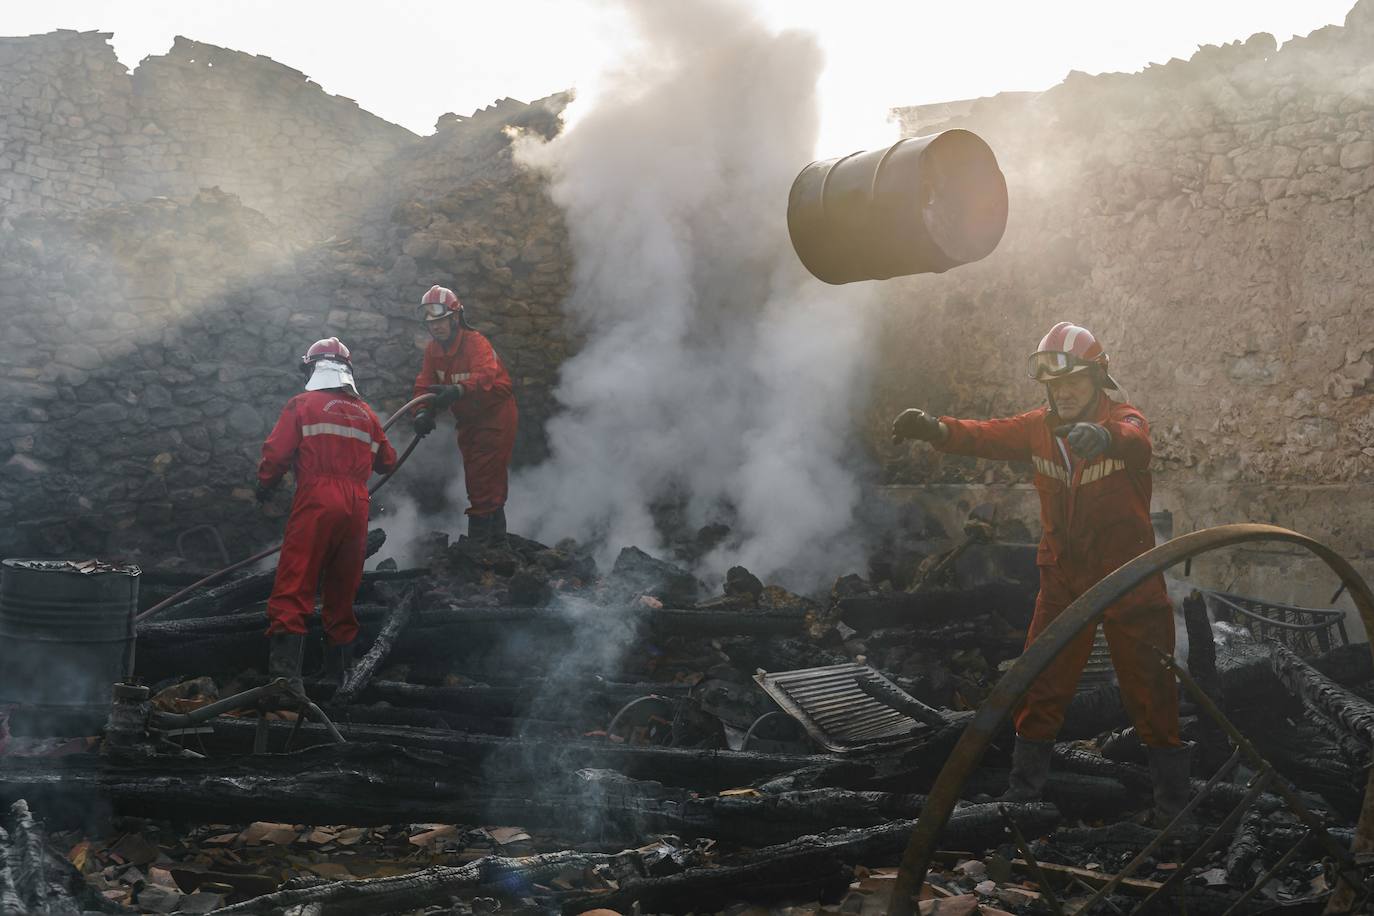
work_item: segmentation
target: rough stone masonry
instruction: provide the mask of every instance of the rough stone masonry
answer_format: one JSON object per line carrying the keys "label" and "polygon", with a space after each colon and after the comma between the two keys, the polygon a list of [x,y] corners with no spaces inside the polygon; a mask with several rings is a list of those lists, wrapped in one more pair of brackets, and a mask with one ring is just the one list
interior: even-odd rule
{"label": "rough stone masonry", "polygon": [[[536,177],[512,166],[508,127],[553,133],[565,98],[499,103],[468,118],[446,114],[424,139],[371,115],[280,63],[184,39],[127,73],[102,33],[62,32],[0,40],[0,460],[0,553],[124,553],[169,544],[179,531],[213,520],[237,557],[275,535],[276,521],[261,519],[246,491],[261,434],[297,383],[290,366],[302,342],[336,333],[354,346],[365,392],[382,409],[401,403],[417,359],[410,302],[434,281],[457,288],[512,368],[523,415],[519,459],[537,458],[559,365],[577,342],[560,315],[571,260],[560,215]],[[1175,531],[1233,520],[1278,521],[1328,540],[1351,557],[1374,551],[1374,520],[1352,511],[1374,482],[1374,329],[1366,307],[1374,282],[1366,245],[1374,215],[1374,2],[1360,0],[1346,22],[1277,48],[1266,34],[1131,74],[1073,75],[1047,92],[895,110],[906,134],[971,126],[995,147],[1012,189],[1011,225],[996,255],[959,271],[890,282],[866,437],[888,484],[917,484],[917,498],[956,508],[992,498],[1029,517],[1032,497],[1016,469],[891,450],[883,429],[896,408],[916,396],[932,409],[986,416],[1033,406],[1021,358],[1048,325],[1066,316],[1094,328],[1107,342],[1131,395],[1154,421],[1159,507],[1173,511]],[[1294,560],[1235,554],[1218,573],[1291,598],[1313,598],[1331,585],[1322,575],[1294,575]]]}
{"label": "rough stone masonry", "polygon": [[[880,437],[895,410],[912,402],[954,415],[1005,415],[1034,407],[1039,394],[1025,377],[1024,356],[1050,325],[1065,318],[1088,326],[1106,342],[1115,373],[1151,421],[1156,453],[1156,508],[1172,511],[1175,532],[1240,520],[1278,523],[1324,539],[1353,559],[1374,556],[1374,515],[1362,510],[1374,492],[1374,262],[1369,251],[1374,214],[1374,2],[1360,0],[1342,26],[1330,26],[1279,47],[1266,33],[1131,74],[1073,75],[1048,91],[896,110],[905,133],[917,136],[956,126],[975,130],[992,145],[1008,178],[1011,216],[1006,236],[994,256],[949,274],[891,282],[870,429],[890,482],[916,484],[921,498],[1004,499],[1009,510],[1034,519],[1030,488],[982,490],[982,483],[1025,483],[1030,475],[1017,469],[886,447]],[[1270,596],[1326,604],[1335,585],[1315,564],[1254,550],[1208,559],[1216,583],[1234,582]]]}
{"label": "rough stone masonry", "polygon": [[566,98],[554,97],[529,105],[506,99],[467,118],[445,114],[432,136],[421,138],[371,115],[279,63],[179,38],[170,52],[126,73],[102,33],[60,33],[0,40],[0,387],[0,553],[138,555],[153,548],[168,553],[178,533],[212,521],[236,557],[277,535],[280,521],[261,517],[249,495],[258,446],[285,399],[300,388],[292,365],[306,343],[337,334],[353,348],[363,390],[378,409],[393,410],[407,399],[419,360],[414,301],[433,282],[455,287],[510,367],[525,420],[517,456],[538,457],[553,381],[570,344],[558,309],[568,284],[569,260],[562,220],[538,180],[512,166],[508,129],[553,133]]}

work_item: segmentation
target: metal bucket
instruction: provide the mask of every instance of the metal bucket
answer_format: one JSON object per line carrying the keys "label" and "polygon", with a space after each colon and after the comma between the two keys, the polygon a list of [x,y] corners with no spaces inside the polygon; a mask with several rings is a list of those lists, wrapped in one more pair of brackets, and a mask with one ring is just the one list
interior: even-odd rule
{"label": "metal bucket", "polygon": [[109,707],[112,684],[129,680],[133,671],[135,644],[134,618],[138,604],[139,567],[82,561],[7,559],[0,566],[0,703],[18,703],[26,706]]}
{"label": "metal bucket", "polygon": [[788,228],[797,256],[814,276],[830,284],[944,271],[983,258],[995,249],[1005,231],[1008,209],[1006,181],[989,146],[973,132],[957,129],[929,136],[904,139],[887,148],[811,163],[794,180],[788,202]]}

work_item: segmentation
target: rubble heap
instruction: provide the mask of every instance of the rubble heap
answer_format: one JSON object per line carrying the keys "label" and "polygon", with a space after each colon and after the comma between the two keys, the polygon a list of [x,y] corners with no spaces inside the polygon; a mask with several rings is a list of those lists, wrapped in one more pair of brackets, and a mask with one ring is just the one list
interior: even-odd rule
{"label": "rubble heap", "polygon": [[[405,570],[384,559],[360,591],[361,646],[371,649],[342,686],[322,680],[318,636],[306,656],[307,690],[347,740],[337,745],[322,725],[252,707],[189,726],[185,714],[265,682],[262,608],[273,575],[255,572],[205,590],[139,626],[136,676],[151,689],[140,714],[157,733],[141,744],[125,723],[105,740],[51,736],[53,721],[11,709],[0,767],[0,802],[25,802],[47,822],[46,842],[86,879],[66,889],[145,912],[285,912],[312,905],[369,913],[536,911],[744,912],[748,906],[792,906],[787,912],[882,913],[895,865],[940,765],[993,680],[1016,657],[1035,591],[1033,547],[999,544],[977,520],[957,543],[922,531],[895,538],[874,560],[873,578],[846,576],[827,594],[797,596],[735,568],[718,596],[671,562],[628,547],[603,571],[571,541],[548,547],[513,535],[503,547],[482,547],[435,532],[404,548],[424,561]],[[1038,913],[1048,897],[1083,900],[1158,835],[1127,820],[1149,806],[1149,775],[1111,683],[1082,693],[1071,708],[1045,802],[1000,806],[987,801],[1005,786],[1009,732],[974,774],[942,840],[941,864],[921,892],[941,912]],[[1309,659],[1227,630],[1214,647],[1212,667],[1196,670],[1339,841],[1349,843],[1374,729],[1360,694],[1374,694],[1374,666],[1364,645]],[[858,664],[884,678],[897,703],[933,713],[901,739],[830,753],[812,729],[844,727],[844,718],[806,723],[783,714],[753,675]],[[1274,796],[1263,793],[1223,846],[1188,874],[1178,890],[1191,907],[1224,909],[1304,835]],[[1245,792],[1244,770],[1211,788],[1192,826],[1172,837],[1112,892],[1118,905],[1159,889]],[[1311,840],[1279,868],[1264,903],[1323,902],[1334,884]],[[1195,776],[1206,777],[1230,750],[1192,716],[1184,731],[1201,745]],[[145,607],[180,587],[193,571],[145,570]],[[249,753],[261,732],[270,753]]]}

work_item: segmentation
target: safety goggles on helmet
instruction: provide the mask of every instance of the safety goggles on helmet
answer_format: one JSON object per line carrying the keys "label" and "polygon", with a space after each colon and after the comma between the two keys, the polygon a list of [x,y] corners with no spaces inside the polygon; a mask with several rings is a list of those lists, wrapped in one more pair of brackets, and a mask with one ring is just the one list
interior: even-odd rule
{"label": "safety goggles on helmet", "polygon": [[436,320],[448,317],[451,313],[449,307],[441,302],[432,302],[423,304],[419,307],[423,318],[427,321]]}
{"label": "safety goggles on helmet", "polygon": [[1031,379],[1041,382],[1063,377],[1090,368],[1091,364],[1063,351],[1040,351],[1031,355],[1028,364],[1028,374]]}

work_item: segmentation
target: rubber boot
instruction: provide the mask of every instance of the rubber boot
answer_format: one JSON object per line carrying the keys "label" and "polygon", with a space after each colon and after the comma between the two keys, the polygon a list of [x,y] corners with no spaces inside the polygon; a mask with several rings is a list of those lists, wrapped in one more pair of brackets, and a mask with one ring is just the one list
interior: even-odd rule
{"label": "rubber boot", "polygon": [[491,515],[468,515],[468,523],[467,538],[473,548],[485,548],[490,540],[491,530]]}
{"label": "rubber boot", "polygon": [[1148,759],[1152,782],[1154,806],[1150,815],[1155,827],[1163,827],[1173,820],[1189,802],[1192,793],[1190,784],[1191,762],[1194,745],[1189,741],[1178,747],[1147,747]]}
{"label": "rubber boot", "polygon": [[328,681],[340,686],[353,666],[354,654],[354,642],[336,645],[328,643],[325,647],[325,676]]}
{"label": "rubber boot", "polygon": [[1008,782],[1008,789],[998,800],[1005,802],[1031,802],[1041,800],[1049,773],[1054,741],[1034,741],[1017,735],[1013,752],[1012,767]]}
{"label": "rubber boot", "polygon": [[[273,678],[285,677],[292,689],[303,694],[302,663],[305,638],[303,634],[275,633],[270,636],[268,670],[269,676]],[[278,702],[282,701],[279,696]]]}
{"label": "rubber boot", "polygon": [[506,518],[503,506],[490,515],[490,522],[489,539],[493,546],[502,547],[507,546],[507,539]]}

